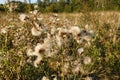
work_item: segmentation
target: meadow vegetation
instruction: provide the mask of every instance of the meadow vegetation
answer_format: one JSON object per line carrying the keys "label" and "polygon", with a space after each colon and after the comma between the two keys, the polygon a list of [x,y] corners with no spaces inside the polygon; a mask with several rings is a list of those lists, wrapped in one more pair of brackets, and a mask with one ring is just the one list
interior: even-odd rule
{"label": "meadow vegetation", "polygon": [[66,0],[69,2],[64,2],[64,0],[60,0],[59,2],[46,2],[50,0],[44,0],[44,2],[40,2],[36,5],[37,4],[29,4],[18,2],[14,2],[4,5],[0,5],[0,59],[0,80],[119,80],[120,78],[120,20],[120,13],[119,11],[120,7],[119,0],[110,0],[107,2],[103,0],[96,2],[93,0],[71,0],[72,2],[71,4],[70,0]]}
{"label": "meadow vegetation", "polygon": [[0,13],[0,79],[3,80],[119,80],[120,78],[119,73],[120,75],[120,13],[118,12],[114,12],[103,11],[99,12],[95,12],[77,13],[67,13],[69,14],[63,13],[56,14],[54,13],[49,13],[43,14],[38,12],[34,13],[19,14],[13,13]]}

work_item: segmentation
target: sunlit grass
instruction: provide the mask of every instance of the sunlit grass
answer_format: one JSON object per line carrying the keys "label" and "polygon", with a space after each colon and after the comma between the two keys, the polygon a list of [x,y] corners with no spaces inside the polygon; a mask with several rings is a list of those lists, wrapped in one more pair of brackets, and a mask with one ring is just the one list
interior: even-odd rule
{"label": "sunlit grass", "polygon": [[[0,13],[0,79],[3,80],[12,80],[17,79],[22,80],[26,79],[27,80],[39,80],[43,79],[44,80],[48,79],[52,80],[56,78],[59,80],[63,79],[64,80],[85,80],[89,79],[96,80],[119,80],[120,68],[120,37],[119,39],[120,33],[120,13],[118,12],[87,12],[89,13],[65,14],[66,13],[60,14],[55,14],[51,13],[47,14],[41,14],[37,13],[36,15],[30,14],[26,14],[30,17],[25,19],[25,22],[20,21],[19,16],[21,14],[6,14]],[[80,28],[80,33],[78,29],[78,33],[72,32],[72,28],[76,26]],[[33,27],[35,29],[33,32],[39,35],[33,35],[31,31]],[[92,35],[90,34],[91,32],[89,31],[93,31]],[[83,36],[87,34],[91,36],[87,36]],[[32,50],[28,52],[29,48],[30,49]],[[36,61],[37,59],[38,57],[38,62]],[[39,34],[37,33],[42,32]],[[40,21],[38,19],[39,17]],[[50,53],[53,52],[52,54]]]}

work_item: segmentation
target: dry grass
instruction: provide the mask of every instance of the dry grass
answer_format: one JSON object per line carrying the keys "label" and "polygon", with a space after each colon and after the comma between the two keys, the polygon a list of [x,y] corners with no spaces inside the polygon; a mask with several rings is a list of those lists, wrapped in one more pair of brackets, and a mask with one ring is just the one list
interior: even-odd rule
{"label": "dry grass", "polygon": [[[18,18],[20,14],[12,14],[0,13],[0,66],[0,80],[39,80],[44,79],[42,80],[47,80],[46,77],[52,80],[56,78],[59,80],[63,79],[64,80],[88,80],[92,77],[92,80],[119,80],[120,78],[119,73],[120,75],[120,12],[88,12],[88,13],[66,14],[64,13],[56,15],[51,13],[47,14],[39,14],[39,13],[35,15],[31,14],[27,14],[29,17],[28,21],[22,22]],[[64,30],[61,30],[60,36],[62,36],[61,40],[63,40],[63,42],[62,46],[58,47],[56,42],[55,44],[56,37],[55,39],[54,36],[59,36],[59,34],[60,30],[55,30],[54,34],[51,33],[51,29],[56,28],[54,29],[60,28],[69,30],[69,29],[73,27],[74,26],[78,26],[83,31],[87,31],[91,30],[95,33],[90,36],[91,40],[87,42],[87,41],[81,43],[81,44],[77,43],[77,39],[75,38],[73,34],[72,34],[72,38],[68,38],[71,34],[67,33],[65,33],[65,38],[64,35]],[[47,39],[52,42],[52,50],[57,52],[51,56],[51,55],[47,53],[47,51],[49,52],[48,44],[46,40],[46,44],[43,49],[39,47],[39,51],[42,56],[42,60],[38,61],[39,64],[36,64],[35,61],[41,55],[37,54],[32,54],[29,57],[26,51],[30,49],[34,51],[34,50],[38,43],[42,44],[43,47],[43,41],[45,45],[45,39]],[[31,29],[36,26],[34,22],[36,22],[42,30],[43,32],[38,36],[33,36],[31,33]],[[78,54],[77,50],[82,47],[85,50]],[[34,19],[39,17],[44,19],[40,20]],[[51,36],[49,39],[47,33]],[[87,62],[83,60],[88,60]]]}

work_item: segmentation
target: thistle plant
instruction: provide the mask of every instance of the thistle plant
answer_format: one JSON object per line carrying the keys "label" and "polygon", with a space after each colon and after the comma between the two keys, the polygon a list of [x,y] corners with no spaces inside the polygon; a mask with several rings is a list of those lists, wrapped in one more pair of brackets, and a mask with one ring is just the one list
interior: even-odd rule
{"label": "thistle plant", "polygon": [[[33,26],[30,31],[32,32],[30,33],[34,38],[35,36],[38,40],[42,40],[42,43],[38,41],[34,46],[28,47],[27,52],[26,51],[28,58],[27,62],[28,62],[34,66],[34,67],[38,68],[42,65],[40,64],[44,64],[44,61],[47,61],[47,66],[51,68],[55,73],[56,71],[55,76],[56,74],[58,78],[59,77],[64,78],[65,76],[72,75],[77,75],[77,76],[81,74],[82,75],[86,75],[90,73],[91,72],[87,71],[87,67],[85,71],[83,67],[85,65],[90,65],[92,62],[91,58],[88,56],[84,54],[84,48],[89,45],[90,46],[91,41],[93,33],[94,34],[93,30],[81,28],[80,26],[68,25],[70,26],[63,25],[59,27],[60,26],[57,26],[56,22],[60,20],[58,16],[58,14],[52,14],[50,17],[50,23],[46,24],[41,24],[42,20],[36,19],[39,18],[37,17],[42,18],[40,15],[32,16],[33,15],[27,16],[22,14],[20,17],[20,18],[22,22],[26,22],[26,19],[24,18],[28,17],[30,22],[31,22]],[[35,56],[37,57],[33,60],[31,60],[31,56],[32,57]],[[64,22],[64,24],[68,24],[66,23]],[[40,13],[35,13],[38,14]]]}

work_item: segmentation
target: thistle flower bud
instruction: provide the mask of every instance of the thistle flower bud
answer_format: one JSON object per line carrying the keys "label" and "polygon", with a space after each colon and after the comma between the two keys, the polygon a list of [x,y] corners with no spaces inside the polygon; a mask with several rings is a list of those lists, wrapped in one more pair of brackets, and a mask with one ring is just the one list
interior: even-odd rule
{"label": "thistle flower bud", "polygon": [[37,67],[38,67],[38,63],[39,65],[40,63],[43,58],[43,57],[40,53],[37,57],[37,58],[34,62],[34,66]]}
{"label": "thistle flower bud", "polygon": [[87,57],[84,57],[83,63],[86,64],[86,65],[91,63],[91,61],[92,61],[90,57],[86,56]]}
{"label": "thistle flower bud", "polygon": [[6,34],[8,30],[6,27],[4,29],[3,27],[0,31],[1,34]]}
{"label": "thistle flower bud", "polygon": [[43,77],[41,80],[48,80],[50,79],[44,76]]}
{"label": "thistle flower bud", "polygon": [[31,30],[32,35],[35,36],[40,36],[41,35],[41,31],[37,29],[36,29],[34,26]]}
{"label": "thistle flower bud", "polygon": [[84,52],[84,49],[83,48],[79,48],[77,51],[79,55],[83,52]]}
{"label": "thistle flower bud", "polygon": [[37,9],[38,7],[38,5],[36,5],[35,4],[34,9]]}
{"label": "thistle flower bud", "polygon": [[92,77],[88,77],[88,76],[84,79],[87,80],[93,80]]}
{"label": "thistle flower bud", "polygon": [[27,56],[33,56],[34,53],[33,48],[32,50],[31,48],[27,50]]}
{"label": "thistle flower bud", "polygon": [[71,32],[69,33],[72,33],[74,37],[78,35],[81,31],[81,29],[77,26],[72,26],[69,31]]}
{"label": "thistle flower bud", "polygon": [[26,19],[29,18],[26,14],[21,14],[19,17],[19,18],[22,22],[26,22]]}

